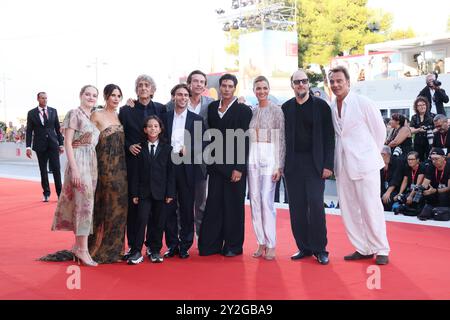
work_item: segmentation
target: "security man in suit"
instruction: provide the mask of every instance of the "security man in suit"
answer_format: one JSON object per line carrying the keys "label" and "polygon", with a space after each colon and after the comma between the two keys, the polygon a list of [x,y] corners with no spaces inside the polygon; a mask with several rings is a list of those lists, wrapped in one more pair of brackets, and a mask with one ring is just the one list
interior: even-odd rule
{"label": "security man in suit", "polygon": [[47,168],[47,162],[52,169],[56,192],[59,198],[62,186],[61,182],[60,163],[59,155],[64,152],[63,141],[64,139],[60,131],[60,125],[58,115],[56,109],[47,106],[47,94],[44,92],[39,92],[37,95],[39,106],[30,110],[27,116],[26,141],[26,154],[28,158],[32,159],[32,150],[36,152],[38,159],[41,177],[41,184],[43,191],[43,202],[48,202],[51,194],[49,184]]}

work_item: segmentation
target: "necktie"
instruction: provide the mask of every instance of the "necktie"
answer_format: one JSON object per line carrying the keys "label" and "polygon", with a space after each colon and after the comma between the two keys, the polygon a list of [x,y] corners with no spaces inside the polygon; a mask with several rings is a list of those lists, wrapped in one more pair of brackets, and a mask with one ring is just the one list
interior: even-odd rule
{"label": "necktie", "polygon": [[153,160],[155,155],[155,146],[153,143],[151,146],[151,153],[150,151],[151,160]]}
{"label": "necktie", "polygon": [[42,108],[41,111],[42,109],[42,114],[44,121],[44,126],[46,126],[48,122],[48,116],[47,118],[46,108]]}

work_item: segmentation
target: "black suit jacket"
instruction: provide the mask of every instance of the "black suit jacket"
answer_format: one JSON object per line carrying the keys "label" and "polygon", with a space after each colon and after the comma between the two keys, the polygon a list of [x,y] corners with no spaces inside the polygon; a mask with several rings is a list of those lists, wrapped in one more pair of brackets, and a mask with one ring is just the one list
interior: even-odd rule
{"label": "black suit jacket", "polygon": [[[138,102],[137,100],[133,108],[127,105],[120,108],[119,115],[119,119],[124,128],[125,140],[125,146],[127,158],[133,158],[133,155],[129,152],[129,147],[134,144],[139,143],[146,139],[143,131],[144,119],[145,121],[144,110],[145,106]],[[148,107],[148,115],[157,115],[160,119],[166,111],[165,106],[157,102],[151,101]]]}
{"label": "black suit jacket", "polygon": [[[186,158],[190,160],[185,162],[185,170],[188,184],[192,187],[194,186],[195,182],[206,178],[205,174],[202,172],[200,164],[204,145],[203,141],[204,127],[204,123],[202,117],[188,110],[186,118],[185,130],[189,131],[190,137],[186,134],[183,141],[186,148]],[[169,144],[171,144],[171,140],[173,129],[174,109],[164,115],[163,119],[166,130],[165,133],[166,138]],[[195,127],[196,125],[199,129],[196,137]]]}
{"label": "black suit jacket", "polygon": [[[449,102],[449,98],[443,89],[438,89],[440,90],[435,90],[434,99],[435,99],[436,109],[438,114],[441,114],[446,115],[445,110],[443,104]],[[428,86],[427,86],[421,90],[418,96],[422,96],[427,98],[429,102],[431,109],[432,101],[433,97],[431,97],[431,94]]]}
{"label": "black suit jacket", "polygon": [[[310,96],[314,103],[313,128],[313,157],[316,169],[321,176],[324,168],[334,171],[334,159],[335,137],[331,114],[331,110],[327,102],[322,99]],[[295,163],[295,124],[296,114],[295,110],[296,106],[296,98],[292,98],[283,104],[282,108],[285,118],[285,129],[286,151],[284,172],[288,174],[295,170],[295,167],[302,164]]]}
{"label": "black suit jacket", "polygon": [[[212,102],[208,108],[208,124],[210,129],[217,129],[221,132],[223,139],[223,144],[217,146],[216,150],[210,154],[217,158],[215,163],[208,165],[207,169],[209,173],[216,172],[221,174],[227,178],[231,178],[233,169],[245,174],[247,168],[249,148],[249,140],[247,134],[242,150],[238,150],[238,138],[228,137],[226,131],[228,129],[234,129],[232,130],[242,129],[244,133],[248,133],[249,126],[252,116],[252,111],[247,105],[239,103],[236,100],[228,109],[222,119],[219,117],[218,110],[220,101],[218,100]],[[227,160],[227,143],[234,149],[234,156],[228,164]],[[218,155],[220,150],[224,159],[219,159]],[[217,163],[217,160],[222,160],[222,163]],[[212,143],[214,143],[214,137],[212,137]]]}
{"label": "black suit jacket", "polygon": [[155,152],[155,156],[153,160],[151,160],[147,142],[141,144],[142,146],[141,152],[133,159],[132,167],[131,169],[132,175],[130,192],[131,198],[138,197],[141,199],[149,198],[151,196],[156,200],[163,200],[167,197],[171,198],[175,198],[175,178],[173,172],[173,165],[171,158],[172,147],[159,140],[159,143]]}
{"label": "black suit jacket", "polygon": [[64,139],[60,131],[60,127],[59,120],[56,109],[47,106],[48,120],[47,124],[43,125],[40,119],[38,107],[31,109],[28,113],[27,117],[26,140],[26,147],[32,147],[33,150],[37,152],[42,152],[48,149],[59,149],[59,146],[63,146]]}

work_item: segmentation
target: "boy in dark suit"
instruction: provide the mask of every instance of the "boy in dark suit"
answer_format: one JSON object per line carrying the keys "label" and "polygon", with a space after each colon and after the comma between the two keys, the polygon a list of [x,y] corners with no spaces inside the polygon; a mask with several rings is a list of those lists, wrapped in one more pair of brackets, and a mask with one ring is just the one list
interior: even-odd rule
{"label": "boy in dark suit", "polygon": [[146,141],[141,144],[141,151],[136,157],[131,169],[132,175],[130,193],[133,203],[138,206],[137,216],[135,222],[135,237],[128,260],[128,264],[139,264],[144,260],[141,252],[145,236],[145,230],[150,218],[149,231],[150,236],[149,243],[151,253],[149,257],[153,263],[158,263],[163,262],[160,252],[162,245],[162,238],[165,222],[165,205],[170,203],[173,199],[175,195],[175,181],[173,171],[173,166],[171,158],[172,147],[161,140],[164,129],[162,121],[156,116],[153,115],[146,118],[144,122],[144,132],[146,136]]}

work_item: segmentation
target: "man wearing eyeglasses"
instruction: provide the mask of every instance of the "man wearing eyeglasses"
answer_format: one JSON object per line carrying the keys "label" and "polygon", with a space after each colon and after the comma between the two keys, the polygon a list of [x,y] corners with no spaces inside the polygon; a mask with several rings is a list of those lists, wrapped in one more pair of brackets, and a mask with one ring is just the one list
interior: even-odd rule
{"label": "man wearing eyeglasses", "polygon": [[449,127],[448,123],[447,116],[441,114],[437,114],[433,119],[435,130],[432,147],[442,148],[442,149],[447,157],[449,157],[450,149],[450,137],[448,137],[448,133]]}
{"label": "man wearing eyeglasses", "polygon": [[450,187],[450,165],[446,160],[445,153],[442,148],[433,148],[430,152],[430,158],[432,163],[426,167],[425,178],[422,184],[423,190],[424,188],[423,194],[426,205],[422,211],[417,217],[421,220],[425,220],[432,217],[431,209],[438,207],[446,207],[450,206],[450,200],[449,195]]}
{"label": "man wearing eyeglasses", "polygon": [[380,199],[380,181],[379,170],[385,166],[381,153],[386,135],[386,129],[380,112],[375,103],[366,97],[356,94],[350,90],[350,77],[348,71],[345,67],[339,66],[329,70],[329,80],[332,92],[336,97],[331,106],[336,138],[335,171],[341,215],[349,238],[356,251],[343,258],[348,261],[367,259],[372,259],[376,254],[376,264],[383,265],[387,264],[390,247],[387,239],[383,205]]}
{"label": "man wearing eyeglasses", "polygon": [[297,260],[314,255],[320,264],[326,265],[329,261],[327,249],[327,233],[324,206],[324,197],[325,179],[329,178],[333,172],[334,134],[330,108],[325,101],[310,94],[310,85],[305,71],[300,69],[293,73],[291,77],[291,86],[296,96],[286,102],[282,106],[285,118],[286,155],[284,173],[289,194],[289,207],[292,231],[299,251],[290,258],[293,260]]}

